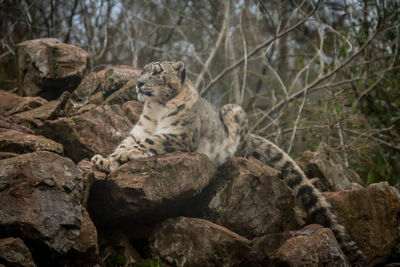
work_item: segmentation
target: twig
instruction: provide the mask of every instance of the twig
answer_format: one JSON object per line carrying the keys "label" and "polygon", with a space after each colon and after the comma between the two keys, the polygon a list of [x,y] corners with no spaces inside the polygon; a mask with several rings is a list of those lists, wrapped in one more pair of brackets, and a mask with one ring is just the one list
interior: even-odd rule
{"label": "twig", "polygon": [[[287,28],[287,29],[280,32],[254,48],[253,50],[248,53],[247,58],[251,57],[267,46],[271,43],[296,29],[303,24],[316,12],[319,7],[321,1],[319,0],[316,6],[307,16],[291,27]],[[237,67],[242,64],[245,60],[245,58],[241,58],[241,59],[237,61],[227,68],[226,68],[222,71],[213,79],[210,82],[200,93],[200,95],[204,95],[207,91],[211,89],[214,84],[216,83],[223,77]]]}

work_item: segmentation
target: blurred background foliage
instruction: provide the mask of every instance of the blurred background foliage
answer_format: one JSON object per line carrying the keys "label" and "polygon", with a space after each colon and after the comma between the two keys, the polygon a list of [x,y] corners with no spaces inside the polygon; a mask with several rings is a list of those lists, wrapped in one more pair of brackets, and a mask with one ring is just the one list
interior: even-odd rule
{"label": "blurred background foliage", "polygon": [[400,1],[360,0],[328,0],[324,1],[304,0],[226,0],[222,1],[206,0],[45,0],[0,0],[0,89],[15,91],[15,44],[28,39],[54,37],[64,42],[79,46],[90,54],[92,72],[109,66],[125,64],[140,67],[151,61],[184,60],[191,80],[202,96],[208,99],[217,106],[232,102],[242,105],[249,115],[253,131],[274,141],[295,158],[305,150],[315,150],[320,142],[325,142],[333,153],[340,156],[344,165],[358,173],[365,183],[385,180],[399,187],[400,167],[400,96],[399,49]]}

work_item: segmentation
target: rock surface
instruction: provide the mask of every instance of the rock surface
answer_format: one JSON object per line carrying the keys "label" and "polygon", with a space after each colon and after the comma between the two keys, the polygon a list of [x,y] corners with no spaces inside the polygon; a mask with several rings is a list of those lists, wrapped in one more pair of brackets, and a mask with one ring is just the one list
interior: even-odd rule
{"label": "rock surface", "polygon": [[38,136],[29,134],[22,133],[14,130],[9,130],[0,128],[0,152],[9,152],[21,154],[24,153],[28,153],[38,151],[47,151],[54,152],[59,154],[63,154],[63,147],[62,145],[42,136]]}
{"label": "rock surface", "polygon": [[179,217],[175,219],[169,219],[163,222],[154,232],[150,238],[150,249],[152,256],[161,258],[163,261],[176,266],[258,266],[258,261],[254,250],[249,246],[250,241],[245,238],[238,235],[223,227],[202,219],[194,218]]}
{"label": "rock surface", "polygon": [[45,254],[49,259],[53,256],[66,253],[73,247],[81,229],[82,217],[82,207],[80,203],[80,194],[83,188],[81,171],[71,160],[50,152],[35,152],[8,159],[0,160],[0,236],[12,236],[21,238],[29,241],[29,246],[34,256],[41,257]]}
{"label": "rock surface", "polygon": [[0,263],[4,263],[8,266],[23,267],[37,267],[33,260],[32,256],[29,250],[21,239],[17,238],[10,237],[8,238],[0,239]]}
{"label": "rock surface", "polygon": [[282,181],[278,177],[279,172],[254,159],[232,158],[221,167],[221,171],[219,175],[219,179],[211,186],[199,197],[203,211],[202,213],[205,218],[213,222],[224,226],[248,238],[252,238],[270,233],[280,232],[295,229],[299,226],[294,210],[295,203],[293,194],[289,187]]}
{"label": "rock surface", "polygon": [[310,226],[291,234],[296,235],[283,243],[275,252],[273,258],[274,263],[277,266],[329,266],[333,267],[338,266],[349,266],[345,256],[341,250],[339,245],[334,236],[333,232],[329,229],[314,225],[310,225]]}
{"label": "rock surface", "polygon": [[8,116],[17,113],[29,110],[40,106],[46,103],[48,101],[40,97],[22,97],[12,93],[0,90],[0,115],[3,115]]}
{"label": "rock surface", "polygon": [[143,109],[143,105],[141,102],[134,100],[130,100],[132,101],[128,101],[123,104],[122,109],[123,110],[125,114],[132,123],[135,124],[139,119]]}
{"label": "rock surface", "polygon": [[345,169],[341,164],[337,163],[338,159],[335,160],[331,158],[325,144],[321,143],[318,148],[316,152],[308,151],[303,152],[302,156],[296,159],[296,161],[299,165],[306,173],[307,177],[311,178],[318,177],[321,184],[319,189],[325,191],[339,191],[344,190],[353,189],[355,185],[350,180],[346,175]]}
{"label": "rock surface", "polygon": [[65,154],[77,163],[84,158],[90,158],[96,154],[109,155],[128,134],[132,127],[131,123],[127,118],[119,106],[115,105],[111,106],[103,105],[90,110],[87,112],[68,118],[60,118],[53,121],[48,121],[39,128],[39,132],[45,136],[60,143],[64,146]]}
{"label": "rock surface", "polygon": [[140,75],[140,71],[139,69],[126,66],[117,66],[119,67],[114,67],[103,70],[96,73],[95,72],[88,74],[77,88],[72,94],[66,105],[65,110],[66,115],[70,116],[78,114],[81,109],[86,106],[91,104],[96,106],[104,103],[109,105],[116,104],[122,105],[124,102],[132,100],[137,100],[136,88],[136,82]]}
{"label": "rock surface", "polygon": [[86,209],[83,209],[82,216],[82,224],[80,230],[79,236],[75,240],[75,244],[69,252],[66,258],[66,262],[71,266],[93,266],[93,263],[97,262],[99,254],[99,249],[97,235],[97,231]]}
{"label": "rock surface", "polygon": [[356,241],[360,248],[368,256],[371,266],[382,262],[390,256],[392,251],[398,240],[398,215],[400,211],[400,201],[397,195],[393,193],[392,189],[397,190],[390,187],[387,182],[380,182],[382,183],[372,184],[363,189],[355,190],[342,191],[334,193],[324,193],[328,200],[333,206],[342,223],[349,232],[353,240]]}
{"label": "rock surface", "polygon": [[15,114],[11,118],[11,120],[19,124],[34,130],[34,131],[39,127],[43,125],[45,121],[50,120],[56,119],[57,117],[61,115],[63,105],[65,105],[65,102],[69,95],[66,91],[59,99],[50,101],[37,108],[27,111]]}
{"label": "rock surface", "polygon": [[16,48],[17,54],[17,65],[18,77],[17,81],[19,94],[23,96],[34,96],[38,95],[50,100],[55,99],[61,95],[65,91],[71,91],[77,87],[85,74],[89,66],[89,56],[85,51],[78,47],[62,43],[58,40],[53,38],[46,38],[27,41],[17,44]]}
{"label": "rock surface", "polygon": [[108,175],[107,179],[103,180],[95,181],[92,187],[89,202],[89,210],[95,221],[104,224],[111,224],[122,220],[126,220],[130,223],[155,223],[169,216],[175,215],[179,212],[180,206],[184,205],[185,201],[200,193],[202,189],[208,185],[213,178],[216,170],[215,166],[204,154],[188,153],[172,153],[153,157],[135,160],[127,163],[121,166]]}

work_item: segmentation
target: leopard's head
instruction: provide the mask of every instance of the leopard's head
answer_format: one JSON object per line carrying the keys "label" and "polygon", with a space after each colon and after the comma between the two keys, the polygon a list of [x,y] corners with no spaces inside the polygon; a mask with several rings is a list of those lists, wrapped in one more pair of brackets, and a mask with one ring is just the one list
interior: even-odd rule
{"label": "leopard's head", "polygon": [[186,72],[184,67],[184,63],[180,61],[176,62],[165,61],[163,62],[152,62],[143,67],[142,73],[136,84],[136,89],[139,101],[143,102],[150,101],[155,101],[161,103],[165,103],[179,94],[183,89],[186,78]]}

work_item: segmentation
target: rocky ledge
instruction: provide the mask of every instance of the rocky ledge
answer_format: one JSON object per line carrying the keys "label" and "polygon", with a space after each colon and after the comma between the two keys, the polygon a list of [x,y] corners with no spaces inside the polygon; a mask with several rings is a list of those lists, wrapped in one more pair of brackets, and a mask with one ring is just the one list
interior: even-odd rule
{"label": "rocky ledge", "polygon": [[[135,85],[141,70],[126,66],[117,66],[90,73],[88,56],[82,49],[62,43],[55,39],[40,39],[21,43],[17,46],[18,94],[0,90],[0,266],[233,266],[350,266],[331,230],[318,225],[304,225],[304,212],[297,202],[290,188],[278,178],[280,172],[254,159],[233,158],[217,169],[205,155],[193,153],[174,153],[128,162],[109,174],[98,171],[88,160],[95,154],[109,154],[123,139],[141,114],[142,104],[137,101]],[[305,151],[297,161],[332,204],[338,216],[354,240],[367,256],[370,266],[396,266],[400,264],[399,222],[400,194],[397,189],[384,182],[363,187],[358,182],[357,177],[329,157],[322,143],[317,152]]]}

